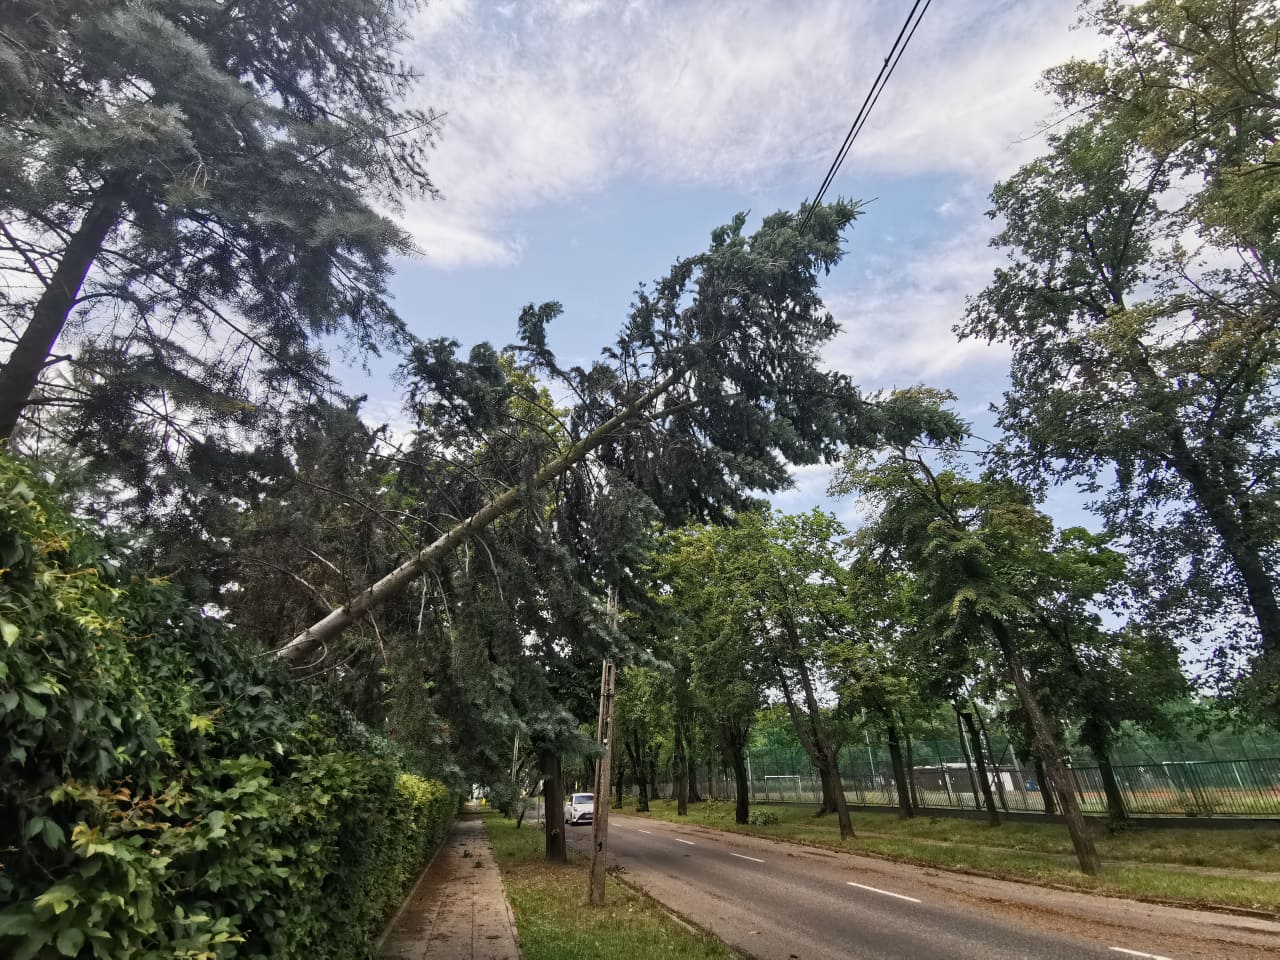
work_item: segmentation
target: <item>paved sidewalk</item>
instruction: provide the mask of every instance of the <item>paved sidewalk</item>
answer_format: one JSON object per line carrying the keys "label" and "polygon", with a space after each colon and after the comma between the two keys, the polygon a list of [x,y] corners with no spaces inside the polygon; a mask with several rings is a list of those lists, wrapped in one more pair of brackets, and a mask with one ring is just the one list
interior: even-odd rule
{"label": "paved sidewalk", "polygon": [[520,960],[512,916],[481,818],[465,816],[457,821],[428,871],[419,879],[381,947],[379,960]]}

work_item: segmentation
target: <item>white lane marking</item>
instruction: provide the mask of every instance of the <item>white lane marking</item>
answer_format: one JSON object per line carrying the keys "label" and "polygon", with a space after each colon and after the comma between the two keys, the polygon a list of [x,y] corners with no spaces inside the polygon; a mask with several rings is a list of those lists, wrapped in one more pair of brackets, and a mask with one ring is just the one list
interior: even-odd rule
{"label": "white lane marking", "polygon": [[689,845],[696,845],[696,843],[692,841],[685,840],[680,838],[673,838],[678,842]]}
{"label": "white lane marking", "polygon": [[1120,947],[1109,947],[1110,950],[1129,955],[1145,958],[1149,960],[1172,960],[1167,957]]}
{"label": "white lane marking", "polygon": [[736,857],[747,860],[752,861],[756,863],[764,863],[764,860],[748,856],[730,852],[730,855]]}
{"label": "white lane marking", "polygon": [[915,903],[921,903],[919,899],[850,881],[845,881],[848,885],[869,891],[881,894]]}
{"label": "white lane marking", "polygon": [[649,831],[637,828],[637,832],[644,834],[653,835],[651,831]]}

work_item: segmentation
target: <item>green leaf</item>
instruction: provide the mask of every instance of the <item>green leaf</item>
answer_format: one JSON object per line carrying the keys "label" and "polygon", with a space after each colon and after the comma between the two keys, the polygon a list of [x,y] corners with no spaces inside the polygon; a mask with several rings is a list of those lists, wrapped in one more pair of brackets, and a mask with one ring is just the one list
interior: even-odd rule
{"label": "green leaf", "polygon": [[42,702],[31,695],[27,693],[21,693],[21,700],[26,711],[35,719],[43,719],[47,714],[47,708]]}
{"label": "green leaf", "polygon": [[54,914],[62,914],[70,905],[81,902],[78,891],[68,883],[58,883],[51,887],[44,893],[34,899],[34,903],[37,908],[50,911]]}
{"label": "green leaf", "polygon": [[17,640],[20,634],[20,630],[18,626],[6,620],[0,620],[0,638],[2,638],[6,646],[12,646]]}
{"label": "green leaf", "polygon": [[20,913],[8,913],[0,914],[0,937],[9,937],[22,936],[29,933],[35,928],[37,921],[30,913],[24,912]]}
{"label": "green leaf", "polygon": [[30,839],[42,830],[47,818],[40,816],[36,816],[29,819],[25,826],[23,834],[25,839]]}
{"label": "green leaf", "polygon": [[60,931],[56,939],[56,946],[61,955],[71,957],[77,954],[84,942],[84,933],[78,927],[67,927]]}
{"label": "green leaf", "polygon": [[61,827],[51,819],[43,818],[44,822],[42,832],[42,838],[45,844],[51,849],[56,850],[65,844],[65,835]]}

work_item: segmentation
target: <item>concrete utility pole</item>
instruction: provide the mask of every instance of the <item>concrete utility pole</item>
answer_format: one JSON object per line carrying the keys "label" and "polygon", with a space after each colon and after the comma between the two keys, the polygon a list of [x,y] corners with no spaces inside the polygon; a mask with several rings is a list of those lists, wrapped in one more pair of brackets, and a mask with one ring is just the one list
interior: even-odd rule
{"label": "concrete utility pole", "polygon": [[[597,765],[594,789],[593,820],[593,848],[589,886],[589,902],[594,905],[603,905],[605,901],[605,890],[609,804],[611,781],[612,723],[615,686],[615,666],[609,659],[603,662],[598,720],[597,741],[603,750]],[[609,595],[609,611],[615,627],[618,617],[618,601],[616,588],[611,588]]]}

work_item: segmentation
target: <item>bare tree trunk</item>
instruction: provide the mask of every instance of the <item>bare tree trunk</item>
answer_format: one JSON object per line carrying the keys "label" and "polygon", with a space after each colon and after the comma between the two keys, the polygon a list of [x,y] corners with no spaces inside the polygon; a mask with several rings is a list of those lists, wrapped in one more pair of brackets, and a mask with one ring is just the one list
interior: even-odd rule
{"label": "bare tree trunk", "polygon": [[746,824],[749,818],[749,807],[750,787],[745,759],[746,737],[735,732],[725,732],[724,742],[734,774],[736,789],[735,812],[735,823]]}
{"label": "bare tree trunk", "polygon": [[699,792],[697,782],[697,769],[696,750],[693,740],[692,733],[686,739],[687,766],[688,776],[688,802],[697,803],[703,799]]}
{"label": "bare tree trunk", "polygon": [[1006,813],[1010,812],[1002,777],[999,770],[999,761],[995,756],[987,724],[980,709],[974,704],[974,712],[978,725],[987,758],[991,761],[993,768],[993,780],[997,797],[1001,808]]}
{"label": "bare tree trunk", "polygon": [[921,805],[916,781],[913,748],[913,741],[909,730],[904,724],[903,731],[905,742],[905,757],[907,778],[910,786],[910,795],[912,810],[912,816],[920,809]]}
{"label": "bare tree trunk", "polygon": [[639,738],[635,737],[627,743],[626,747],[631,760],[637,792],[636,812],[649,813],[649,803],[648,784],[643,749],[639,742]]}
{"label": "bare tree trunk", "polygon": [[70,238],[59,262],[34,308],[30,320],[0,371],[0,438],[11,438],[17,426],[79,295],[81,288],[107,237],[119,222],[123,204],[124,180],[114,175],[101,187],[80,224]]}
{"label": "bare tree trunk", "polygon": [[824,760],[820,758],[815,765],[822,793],[822,800],[816,815],[823,816],[836,812],[837,806],[835,791],[829,769]]}
{"label": "bare tree trunk", "polygon": [[1016,691],[1034,736],[1036,750],[1043,760],[1049,774],[1057,785],[1064,818],[1073,843],[1081,871],[1092,876],[1101,871],[1101,862],[1067,770],[1051,725],[1033,692],[1021,661],[1007,628],[1001,620],[990,618],[989,624],[998,641]]}
{"label": "bare tree trunk", "polygon": [[987,809],[990,823],[995,826],[999,826],[1001,821],[992,792],[984,756],[985,752],[981,739],[975,725],[972,712],[968,711],[960,711],[959,715],[963,721],[969,735],[972,749],[975,758],[983,800]]}
{"label": "bare tree trunk", "polygon": [[540,759],[540,769],[544,776],[543,788],[545,815],[545,859],[554,862],[567,863],[567,851],[564,820],[564,798],[561,761],[559,753],[548,750],[543,752]]}
{"label": "bare tree trunk", "polygon": [[673,744],[673,788],[677,805],[677,816],[688,816],[688,766],[685,751],[685,736],[683,724],[677,721],[675,725]]}
{"label": "bare tree trunk", "polygon": [[914,817],[914,812],[902,754],[898,727],[890,710],[884,710],[888,746],[901,815],[905,818]]}
{"label": "bare tree trunk", "polygon": [[1045,816],[1056,816],[1056,803],[1054,797],[1055,789],[1047,774],[1042,760],[1038,754],[1033,757],[1034,767],[1036,772],[1038,785],[1044,807]]}
{"label": "bare tree trunk", "polygon": [[959,740],[969,777],[970,785],[974,800],[976,810],[982,808],[982,799],[969,748],[960,708],[957,703],[952,705],[956,715]]}
{"label": "bare tree trunk", "polygon": [[1126,823],[1129,819],[1123,795],[1112,764],[1105,735],[1099,735],[1095,730],[1092,735],[1088,735],[1088,724],[1082,734],[1082,739],[1093,754],[1098,763],[1100,777],[1103,783],[1107,803],[1108,819],[1113,826],[1120,826]]}

